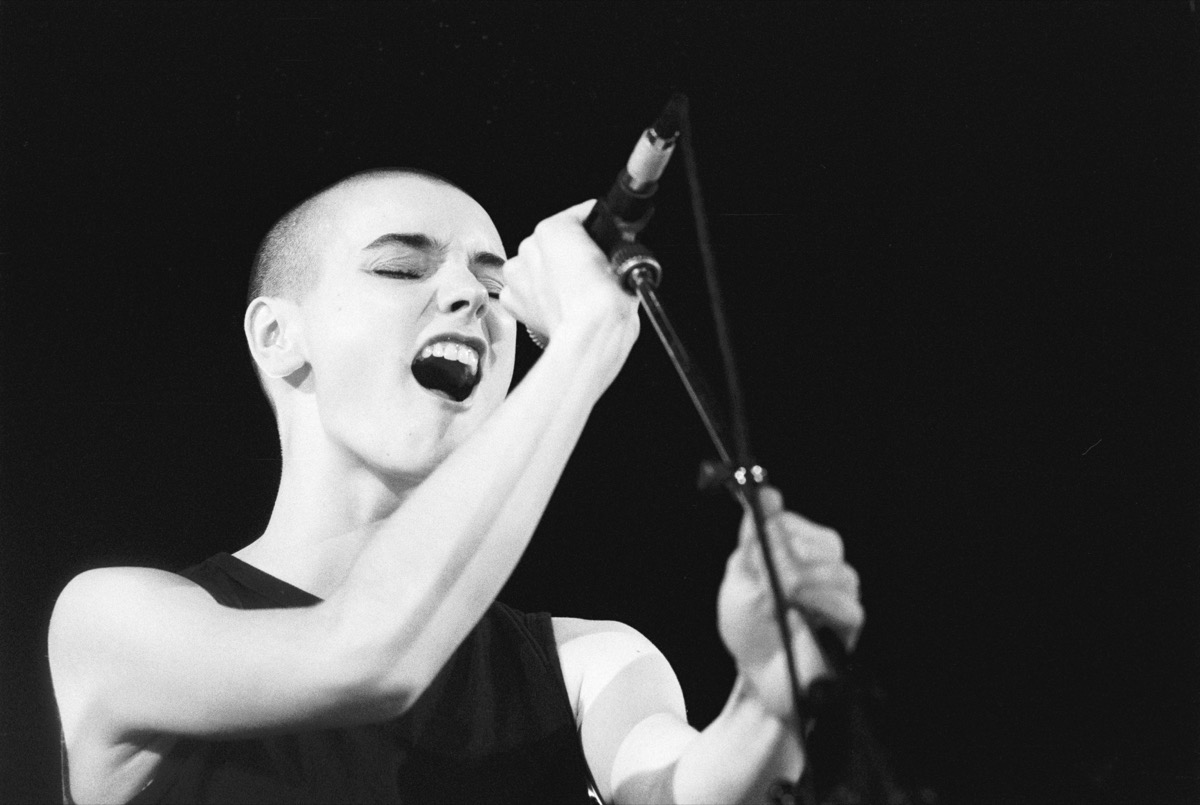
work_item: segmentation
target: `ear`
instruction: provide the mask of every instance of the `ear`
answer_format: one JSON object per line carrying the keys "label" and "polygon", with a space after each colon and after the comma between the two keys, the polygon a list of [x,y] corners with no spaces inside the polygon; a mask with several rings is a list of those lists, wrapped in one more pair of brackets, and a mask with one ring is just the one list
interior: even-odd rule
{"label": "ear", "polygon": [[286,378],[308,364],[302,347],[301,324],[298,306],[293,302],[277,297],[257,297],[248,305],[244,319],[244,330],[250,352],[259,369],[268,377]]}

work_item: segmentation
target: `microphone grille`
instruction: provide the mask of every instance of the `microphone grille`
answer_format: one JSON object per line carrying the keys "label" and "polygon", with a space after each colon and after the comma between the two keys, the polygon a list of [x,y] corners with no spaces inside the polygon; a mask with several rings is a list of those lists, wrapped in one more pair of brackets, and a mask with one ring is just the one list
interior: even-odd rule
{"label": "microphone grille", "polygon": [[672,140],[678,136],[682,128],[682,118],[688,108],[688,97],[682,93],[674,93],[651,127],[658,138]]}

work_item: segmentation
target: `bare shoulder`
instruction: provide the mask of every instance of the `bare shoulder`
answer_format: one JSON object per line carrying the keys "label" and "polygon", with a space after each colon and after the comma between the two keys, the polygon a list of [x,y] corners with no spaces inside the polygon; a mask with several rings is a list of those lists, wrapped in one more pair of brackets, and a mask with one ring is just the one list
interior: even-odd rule
{"label": "bare shoulder", "polygon": [[119,723],[106,705],[103,675],[111,668],[108,655],[112,647],[127,644],[144,625],[164,597],[197,595],[197,607],[205,591],[176,574],[152,569],[128,567],[114,567],[87,571],[73,578],[60,593],[51,618],[48,639],[49,663],[62,730],[70,757],[71,790],[76,801],[122,801],[142,786],[169,745],[160,737],[146,735],[141,742],[127,743],[120,739]]}
{"label": "bare shoulder", "polygon": [[89,642],[104,636],[96,633],[96,627],[120,622],[120,615],[139,610],[155,597],[169,591],[183,595],[194,595],[198,602],[207,597],[202,588],[181,576],[161,570],[132,567],[111,567],[86,571],[73,578],[60,593],[52,614],[49,630],[49,647],[52,666],[69,665],[81,659],[79,652],[70,650],[75,642],[81,640]]}
{"label": "bare shoulder", "polygon": [[[687,723],[683,694],[675,673],[661,651],[639,631],[623,622],[554,618],[554,627],[560,659],[588,764],[606,801],[611,800],[626,776],[649,779],[655,775],[639,775],[645,765],[642,760],[650,757],[655,763],[693,739],[695,732]],[[637,791],[629,794],[630,802],[650,799]],[[656,747],[654,752],[645,751],[647,746]]]}
{"label": "bare shoulder", "polygon": [[194,598],[199,605],[209,595],[196,584],[176,574],[154,569],[131,567],[112,567],[86,571],[73,578],[60,593],[53,611],[49,628],[49,653],[52,670],[67,669],[86,660],[86,647],[106,639],[108,631],[125,623],[137,623],[137,617],[130,620],[127,616],[139,613],[150,614],[146,607],[163,594]]}
{"label": "bare shoulder", "polygon": [[89,679],[97,670],[96,657],[120,639],[123,631],[137,630],[157,610],[156,603],[166,595],[177,597],[196,596],[197,605],[207,595],[200,587],[178,575],[154,569],[127,567],[111,567],[87,571],[73,578],[60,593],[51,616],[48,637],[48,657],[64,730],[71,734],[76,721],[84,714],[78,711]]}
{"label": "bare shoulder", "polygon": [[617,621],[592,620],[555,617],[553,623],[555,638],[560,657],[565,673],[568,666],[586,667],[593,678],[603,669],[610,668],[613,673],[644,655],[662,657],[661,653],[652,642],[633,627]]}
{"label": "bare shoulder", "polygon": [[632,626],[616,621],[554,617],[554,631],[564,678],[578,721],[609,685],[619,678],[631,680],[635,677],[677,690],[678,684],[673,671],[661,651],[647,638]]}
{"label": "bare shoulder", "polygon": [[621,639],[653,645],[637,629],[622,622],[609,620],[597,620],[563,617],[552,618],[556,642],[560,649],[567,643],[575,639],[597,635],[622,636]]}
{"label": "bare shoulder", "polygon": [[74,577],[61,592],[56,603],[51,628],[64,619],[87,616],[97,606],[120,606],[138,603],[143,596],[167,591],[194,592],[199,599],[208,597],[207,592],[193,582],[177,574],[155,569],[136,567],[108,567],[86,571]]}
{"label": "bare shoulder", "polygon": [[74,577],[64,588],[60,594],[55,609],[56,617],[61,614],[75,614],[78,609],[110,600],[117,605],[123,597],[169,589],[191,589],[205,595],[202,588],[180,575],[161,570],[138,567],[106,567],[86,571]]}

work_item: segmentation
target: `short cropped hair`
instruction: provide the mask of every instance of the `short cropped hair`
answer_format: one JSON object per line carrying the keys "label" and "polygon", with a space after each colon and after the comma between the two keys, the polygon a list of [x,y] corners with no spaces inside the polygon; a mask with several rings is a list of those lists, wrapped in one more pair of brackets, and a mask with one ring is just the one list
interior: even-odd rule
{"label": "short cropped hair", "polygon": [[317,274],[313,258],[315,242],[318,237],[323,210],[322,202],[329,193],[335,190],[381,178],[414,176],[462,190],[457,184],[435,173],[423,169],[406,167],[372,169],[356,173],[325,188],[306,199],[283,215],[268,232],[258,247],[251,268],[247,303],[260,296],[275,296],[300,301],[316,282]]}
{"label": "short cropped hair", "polygon": [[[414,176],[466,192],[457,184],[435,173],[423,169],[406,167],[372,169],[353,174],[317,192],[284,214],[272,227],[259,245],[251,268],[247,304],[260,296],[281,297],[300,302],[319,278],[314,259],[315,246],[320,237],[321,223],[325,211],[323,202],[328,194],[338,189],[377,179]],[[278,410],[261,371],[255,364],[255,374],[273,413],[278,417]]]}

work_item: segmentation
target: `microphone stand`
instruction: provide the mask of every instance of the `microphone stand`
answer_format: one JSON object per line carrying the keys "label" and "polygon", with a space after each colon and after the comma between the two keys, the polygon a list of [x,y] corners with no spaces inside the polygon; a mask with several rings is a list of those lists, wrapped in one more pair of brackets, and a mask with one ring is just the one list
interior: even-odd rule
{"label": "microphone stand", "polygon": [[[766,471],[751,459],[744,418],[739,427],[737,414],[743,409],[734,405],[734,444],[731,450],[718,417],[713,395],[703,377],[697,370],[655,292],[662,271],[652,253],[639,243],[619,246],[612,263],[626,288],[636,294],[684,385],[717,451],[719,462],[704,462],[700,473],[701,485],[706,488],[723,485],[752,517],[757,540],[760,544],[774,604],[774,611],[787,662],[794,715],[794,730],[802,748],[811,730],[814,719],[828,696],[828,680],[812,683],[807,697],[800,685],[793,645],[793,634],[787,616],[789,610],[766,531],[766,520],[760,497],[761,486],[766,480]],[[838,676],[848,667],[846,651],[839,639],[828,628],[819,628],[813,633],[830,669]],[[779,803],[796,802],[816,805],[808,770],[812,759],[806,757],[805,770],[793,793],[777,786],[776,799]]]}
{"label": "microphone stand", "polygon": [[[702,489],[724,486],[751,516],[773,600],[775,619],[784,650],[792,699],[793,728],[804,755],[804,768],[797,783],[779,781],[769,794],[777,805],[817,805],[813,750],[809,740],[816,717],[837,708],[847,725],[833,725],[821,742],[822,762],[832,768],[850,761],[857,779],[847,787],[839,785],[832,797],[837,801],[865,801],[864,796],[883,801],[912,801],[895,782],[887,755],[869,733],[852,675],[855,671],[845,646],[828,626],[817,626],[811,631],[832,676],[812,681],[807,692],[801,689],[788,614],[791,608],[784,594],[766,528],[767,520],[760,495],[768,474],[752,457],[744,400],[718,281],[692,141],[687,97],[678,96],[671,101],[677,109],[696,232],[725,375],[732,427],[732,441],[724,432],[712,392],[693,363],[655,291],[661,281],[662,267],[651,251],[635,239],[653,211],[648,208],[636,223],[606,221],[620,238],[609,251],[612,268],[622,286],[638,298],[712,440],[719,460],[701,463],[700,480]],[[603,216],[607,206],[597,205]]]}
{"label": "microphone stand", "polygon": [[[744,404],[722,302],[700,194],[686,103],[681,111],[683,149],[702,256],[724,366],[732,426],[732,447],[722,427],[711,390],[695,367],[656,293],[663,269],[650,250],[634,240],[635,232],[629,232],[609,256],[613,269],[627,291],[638,296],[640,304],[654,328],[685,387],[717,451],[719,461],[703,463],[700,476],[702,486],[711,488],[721,483],[752,517],[770,586],[778,629],[786,656],[793,707],[795,734],[803,749],[814,719],[832,694],[831,685],[849,669],[846,648],[827,626],[812,630],[834,679],[812,683],[807,696],[801,687],[793,647],[793,634],[788,618],[789,609],[766,531],[766,519],[759,493],[767,472],[752,459]],[[810,771],[812,758],[806,753],[804,771],[794,787],[777,785],[772,791],[776,802],[815,805],[816,799]]]}

